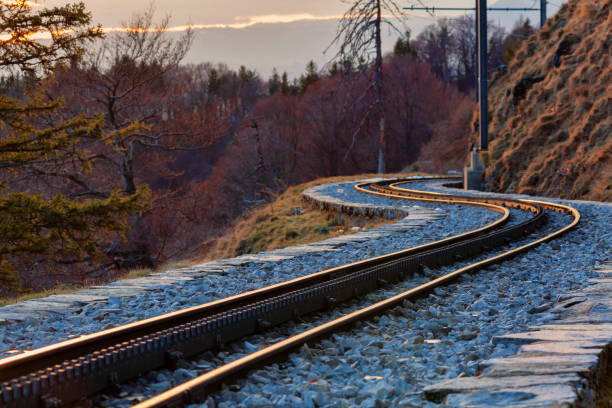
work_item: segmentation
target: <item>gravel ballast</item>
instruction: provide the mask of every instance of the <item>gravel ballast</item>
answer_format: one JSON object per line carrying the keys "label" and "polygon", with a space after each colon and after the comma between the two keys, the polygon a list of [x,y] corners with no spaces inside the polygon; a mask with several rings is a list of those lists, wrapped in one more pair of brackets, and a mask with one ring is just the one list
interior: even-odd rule
{"label": "gravel ballast", "polygon": [[[518,333],[538,325],[549,324],[559,319],[559,305],[571,298],[575,291],[588,289],[604,272],[594,270],[611,258],[612,204],[560,201],[576,207],[583,215],[580,227],[559,239],[503,264],[462,278],[451,286],[436,289],[435,294],[414,303],[408,302],[384,315],[359,324],[351,329],[292,354],[287,363],[252,372],[248,377],[212,396],[204,406],[341,406],[439,406],[423,393],[423,389],[458,377],[473,378],[488,369],[484,361],[511,356],[522,346],[504,335]],[[223,297],[326,268],[432,241],[482,226],[498,218],[498,213],[474,207],[416,203],[364,194],[353,190],[354,183],[340,183],[317,188],[316,193],[355,204],[385,206],[415,214],[415,223],[396,228],[391,225],[362,234],[363,242],[349,242],[336,246],[323,240],[319,250],[283,258],[289,254],[267,254],[269,261],[244,258],[231,261],[243,265],[233,266],[222,262],[200,265],[176,274],[192,278],[122,297],[113,297],[88,303],[78,313],[52,314],[46,319],[27,318],[21,321],[6,319],[0,333],[5,349],[23,349],[39,346],[32,333],[43,331],[54,341],[64,339],[78,328],[84,333]],[[120,391],[121,397],[97,402],[103,406],[123,406],[191,378],[197,374],[239,357],[234,353],[245,354],[293,333],[307,329],[320,320],[328,319],[390,296],[456,267],[429,271],[393,288],[388,288],[351,302],[330,313],[318,315],[301,322],[288,324],[266,335],[254,336],[219,353],[210,352],[174,371],[162,370]],[[444,403],[458,406],[474,404],[473,400],[453,396]],[[569,216],[551,215],[554,224],[568,223]],[[493,397],[502,404],[513,392],[504,391]],[[220,272],[188,275],[187,270],[207,269]],[[134,317],[136,309],[143,317]]]}
{"label": "gravel ballast", "polygon": [[[146,277],[121,281],[76,292],[69,295],[57,295],[18,303],[0,308],[0,357],[64,340],[79,335],[86,334],[187,307],[201,304],[312,273],[328,268],[444,238],[453,234],[481,227],[499,218],[499,214],[489,210],[466,206],[449,207],[442,205],[426,204],[388,199],[387,204],[409,212],[409,216],[395,224],[325,240],[317,243],[290,247],[264,253],[214,261],[190,267],[156,273]],[[344,202],[357,205],[372,203],[372,196],[352,191],[355,183],[341,183],[327,187],[331,196],[341,198],[347,191],[353,194]],[[446,230],[448,225],[453,225],[456,232]]]}
{"label": "gravel ballast", "polygon": [[[292,355],[287,363],[256,371],[210,398],[204,406],[308,406],[439,406],[438,401],[428,400],[422,390],[441,381],[457,378],[474,378],[486,369],[485,362],[513,355],[519,350],[520,343],[502,339],[509,333],[517,333],[528,329],[533,325],[541,325],[556,321],[559,317],[559,302],[566,302],[571,293],[591,285],[588,279],[601,276],[601,272],[593,270],[593,266],[603,263],[610,252],[607,230],[594,247],[589,247],[588,238],[590,231],[603,232],[602,224],[609,223],[612,212],[609,205],[579,203],[583,218],[582,228],[511,261],[463,278],[455,285],[437,289],[435,294],[414,304],[409,303],[382,316],[360,324],[350,331],[341,333]],[[209,352],[197,360],[185,363],[180,373],[164,370],[125,388],[124,393],[140,399],[256,350],[266,345],[397,293],[460,266],[432,271],[389,289],[369,295],[364,299],[352,302],[328,314],[322,314],[300,323],[288,324],[262,336],[253,336],[218,353]],[[528,384],[531,393],[545,402],[551,402],[542,396],[543,390],[555,398],[569,398],[568,386],[576,390],[577,383],[574,377],[553,378],[549,377],[514,382],[516,386]],[[444,405],[459,406],[495,406],[516,405],[517,400],[525,400],[527,395],[512,389],[497,393],[488,399],[481,396],[480,405],[475,405],[474,398],[461,399],[456,397],[444,401]],[[550,232],[570,222],[571,217],[553,213],[546,231]],[[118,405],[121,401],[113,398],[100,405],[107,406]],[[385,206],[397,200],[384,198]],[[580,253],[573,253],[573,247],[577,242]],[[330,186],[324,193],[332,193]],[[525,406],[533,404],[533,397]],[[546,379],[550,384],[539,384]],[[603,214],[596,213],[601,206]],[[570,398],[577,398],[573,391]]]}

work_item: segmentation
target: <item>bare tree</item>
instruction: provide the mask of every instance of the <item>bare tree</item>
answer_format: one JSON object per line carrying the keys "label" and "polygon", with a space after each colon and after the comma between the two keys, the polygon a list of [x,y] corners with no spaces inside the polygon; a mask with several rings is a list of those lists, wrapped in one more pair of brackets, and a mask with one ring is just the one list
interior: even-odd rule
{"label": "bare tree", "polygon": [[[374,67],[373,74],[366,92],[373,91],[374,101],[370,104],[361,124],[365,123],[365,119],[371,114],[377,115],[379,124],[378,159],[378,173],[383,173],[385,169],[385,125],[383,79],[383,64],[381,32],[381,28],[385,25],[402,34],[389,19],[394,17],[399,19],[403,14],[396,2],[392,0],[356,0],[342,18],[332,45],[339,44],[340,48],[334,59],[338,59],[344,63],[354,67],[360,67],[362,73],[372,74],[371,65],[373,59]],[[388,13],[385,17],[384,13]]]}
{"label": "bare tree", "polygon": [[189,49],[193,38],[193,31],[188,29],[181,38],[173,40],[166,34],[170,16],[164,17],[159,24],[154,24],[154,8],[152,3],[144,13],[135,15],[125,24],[122,32],[111,34],[100,46],[89,50],[80,69],[74,71],[65,83],[78,97],[79,101],[93,112],[102,112],[105,120],[105,125],[111,136],[106,144],[113,147],[112,162],[118,170],[121,178],[124,192],[132,194],[136,187],[135,161],[139,150],[169,148],[168,139],[182,137],[169,129],[161,129],[165,117],[171,116],[176,97],[186,90],[185,82],[176,77],[178,66]]}

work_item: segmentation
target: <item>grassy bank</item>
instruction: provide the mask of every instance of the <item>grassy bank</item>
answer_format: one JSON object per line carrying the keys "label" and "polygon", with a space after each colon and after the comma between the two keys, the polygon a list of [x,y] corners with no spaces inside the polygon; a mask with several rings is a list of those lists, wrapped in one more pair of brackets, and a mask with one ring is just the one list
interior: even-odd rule
{"label": "grassy bank", "polygon": [[[228,232],[216,241],[204,259],[208,260],[238,256],[243,254],[262,252],[294,245],[310,243],[345,234],[353,233],[357,230],[368,229],[394,221],[381,218],[368,218],[352,217],[342,214],[317,210],[310,207],[302,201],[302,194],[305,189],[321,184],[359,180],[379,176],[375,174],[366,174],[355,176],[343,176],[320,179],[290,188],[280,195],[271,203],[259,207],[239,220]],[[408,176],[408,174],[389,174],[384,177]]]}

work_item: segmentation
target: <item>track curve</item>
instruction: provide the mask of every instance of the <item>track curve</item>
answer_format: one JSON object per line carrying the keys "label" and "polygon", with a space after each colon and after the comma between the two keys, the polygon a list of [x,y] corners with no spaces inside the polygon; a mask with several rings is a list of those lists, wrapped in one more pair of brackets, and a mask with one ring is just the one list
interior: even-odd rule
{"label": "track curve", "polygon": [[[417,298],[428,293],[437,287],[451,282],[464,274],[476,271],[514,256],[543,243],[558,237],[578,225],[580,218],[580,213],[572,207],[535,200],[506,200],[495,198],[479,197],[475,198],[405,189],[392,184],[388,187],[383,186],[386,182],[358,184],[356,190],[384,196],[431,201],[477,205],[488,204],[510,206],[536,212],[539,216],[543,216],[542,208],[572,214],[572,222],[560,229],[530,243],[459,269],[403,293],[321,325],[239,359],[229,364],[220,367],[157,396],[134,406],[134,408],[179,407],[189,403],[203,402],[210,392],[214,392],[221,383],[230,381],[247,371],[282,359],[288,354],[308,342],[316,340],[343,329],[359,320],[363,320],[400,304],[405,300]],[[367,188],[377,185],[374,192]]]}
{"label": "track curve", "polygon": [[[502,217],[487,226],[425,245],[323,271],[300,278],[199,306],[62,342],[0,361],[0,379],[3,383],[0,405],[8,407],[63,406],[112,385],[128,380],[148,370],[172,364],[176,359],[192,355],[288,320],[296,316],[323,309],[388,283],[401,279],[425,265],[432,266],[451,263],[457,258],[470,256],[532,230],[545,221],[545,209],[573,214],[573,222],[562,229],[512,251],[476,263],[409,291],[298,335],[225,366],[221,367],[137,406],[142,407],[172,407],[198,401],[221,383],[252,368],[280,358],[304,343],[329,334],[354,322],[380,312],[408,298],[422,296],[434,288],[452,281],[462,274],[474,271],[512,256],[561,235],[578,224],[581,215],[571,207],[531,200],[507,200],[496,198],[474,198],[410,190],[394,185],[408,180],[396,180],[395,184],[384,182],[359,184],[356,188],[367,193],[399,198],[481,206],[499,212]],[[534,213],[533,217],[517,225],[506,226],[510,212],[505,207],[519,208]],[[452,178],[442,178],[448,181],[457,181]]]}

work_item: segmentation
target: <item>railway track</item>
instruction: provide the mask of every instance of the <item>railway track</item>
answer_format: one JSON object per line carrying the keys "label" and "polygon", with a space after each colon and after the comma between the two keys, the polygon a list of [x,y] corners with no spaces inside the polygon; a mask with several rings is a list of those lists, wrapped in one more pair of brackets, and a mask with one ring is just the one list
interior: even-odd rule
{"label": "railway track", "polygon": [[[408,277],[425,266],[432,268],[469,257],[507,243],[537,228],[546,221],[546,210],[558,211],[573,214],[572,223],[557,231],[506,253],[480,261],[401,294],[292,337],[214,370],[138,405],[138,407],[173,407],[201,401],[220,384],[228,381],[248,370],[282,358],[306,342],[317,339],[400,303],[405,299],[424,296],[436,287],[448,283],[464,273],[475,271],[519,253],[562,234],[577,224],[580,214],[570,207],[537,201],[457,196],[410,190],[385,182],[357,185],[358,190],[385,196],[486,207],[502,214],[498,220],[482,228],[421,246],[331,269],[218,301],[77,338],[0,360],[1,407],[53,407],[68,406],[108,387],[122,383],[151,370],[175,364],[180,359],[189,357],[306,314],[322,310],[380,287]],[[533,213],[529,220],[508,226],[509,212],[506,207],[518,208]]]}

